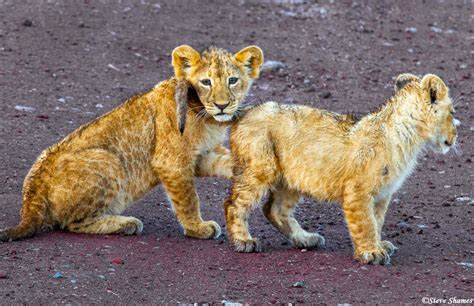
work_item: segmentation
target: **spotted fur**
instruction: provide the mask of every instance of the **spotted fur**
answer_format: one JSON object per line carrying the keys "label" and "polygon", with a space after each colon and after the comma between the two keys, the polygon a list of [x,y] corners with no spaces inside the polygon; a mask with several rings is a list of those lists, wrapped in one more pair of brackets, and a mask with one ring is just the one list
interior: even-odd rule
{"label": "spotted fur", "polygon": [[[240,53],[246,54],[245,49],[234,56],[223,50],[212,49],[206,52],[201,62],[199,53],[194,51],[192,59],[184,60],[183,49],[192,52],[190,47],[180,46],[172,53],[176,77],[159,83],[151,91],[130,99],[110,112],[79,128],[67,136],[60,142],[45,150],[35,162],[24,181],[21,220],[18,226],[0,231],[0,241],[16,240],[31,236],[45,225],[57,226],[73,232],[96,234],[139,234],[144,227],[140,219],[119,215],[130,205],[158,184],[163,185],[186,235],[203,239],[217,237],[221,232],[219,225],[213,221],[205,221],[201,218],[198,198],[194,182],[194,175],[203,176],[217,175],[229,178],[231,174],[231,162],[229,152],[223,145],[227,127],[212,116],[202,116],[208,104],[200,102],[209,100],[207,93],[188,91],[187,78],[193,83],[193,76],[204,74],[213,79],[228,73],[231,62],[235,71],[241,72],[242,84],[233,91],[232,108],[226,111],[231,116],[245,97],[250,86],[251,73],[246,70],[247,61],[238,59]],[[187,120],[183,126],[178,127],[177,112],[186,110]],[[213,90],[212,94],[217,97],[227,97],[228,93],[219,93],[228,90],[222,86]],[[187,96],[186,106],[176,105],[175,99],[181,99],[183,95]],[[183,70],[189,71],[183,76]]]}

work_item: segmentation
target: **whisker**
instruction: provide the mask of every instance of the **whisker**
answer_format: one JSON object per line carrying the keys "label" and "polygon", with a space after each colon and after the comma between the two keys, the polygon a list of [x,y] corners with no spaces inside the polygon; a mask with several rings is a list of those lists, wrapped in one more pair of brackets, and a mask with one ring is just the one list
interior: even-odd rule
{"label": "whisker", "polygon": [[463,154],[461,147],[460,149],[460,145],[457,141],[453,146],[453,149],[454,153],[458,156],[462,155],[462,152]]}

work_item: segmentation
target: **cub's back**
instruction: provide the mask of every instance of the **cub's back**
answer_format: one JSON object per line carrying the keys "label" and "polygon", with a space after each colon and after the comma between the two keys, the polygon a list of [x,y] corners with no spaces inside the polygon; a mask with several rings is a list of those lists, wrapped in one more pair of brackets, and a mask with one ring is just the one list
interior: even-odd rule
{"label": "cub's back", "polygon": [[231,137],[240,143],[253,142],[255,138],[270,137],[273,142],[287,146],[292,144],[293,148],[299,144],[309,145],[318,143],[318,146],[329,141],[333,147],[338,142],[343,142],[347,141],[347,133],[354,123],[350,116],[343,115],[306,106],[300,105],[295,105],[279,104],[275,102],[268,102],[257,106],[247,111],[244,117],[234,124],[231,131]]}

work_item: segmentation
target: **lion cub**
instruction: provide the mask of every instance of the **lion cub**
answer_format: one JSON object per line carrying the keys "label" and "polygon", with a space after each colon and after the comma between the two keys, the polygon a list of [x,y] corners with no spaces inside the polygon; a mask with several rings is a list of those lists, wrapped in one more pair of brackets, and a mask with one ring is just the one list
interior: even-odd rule
{"label": "lion cub", "polygon": [[297,247],[307,248],[324,246],[325,240],[321,235],[304,231],[293,216],[293,211],[300,197],[306,195],[320,200],[341,201],[355,251],[355,257],[363,263],[388,264],[395,248],[392,242],[381,240],[381,231],[392,194],[397,191],[416,165],[417,156],[427,146],[438,152],[445,153],[456,143],[456,126],[459,122],[454,117],[454,109],[446,86],[439,77],[429,74],[420,79],[410,74],[403,74],[397,78],[395,95],[378,111],[368,115],[356,123],[349,117],[304,106],[279,105],[273,102],[266,103],[248,111],[243,118],[232,126],[230,140],[234,166],[233,186],[231,196],[225,201],[225,213],[230,239],[238,251],[245,252],[260,251],[260,245],[249,233],[247,223],[251,208],[259,202],[265,194],[269,192],[269,198],[262,208],[266,218]]}
{"label": "lion cub", "polygon": [[[142,231],[143,223],[135,217],[119,216],[131,203],[137,200],[156,185],[163,184],[186,235],[204,239],[220,236],[221,229],[215,221],[203,221],[200,214],[199,202],[194,183],[194,176],[220,175],[226,177],[231,177],[231,162],[229,152],[222,144],[226,135],[226,126],[222,123],[231,120],[238,111],[254,79],[258,77],[260,65],[263,61],[262,51],[256,46],[247,47],[233,55],[224,50],[212,48],[200,54],[189,46],[179,46],[172,52],[172,62],[176,77],[160,83],[147,93],[130,99],[110,112],[79,128],[61,141],[42,152],[25,179],[20,225],[0,231],[0,241],[15,240],[31,236],[44,225],[58,226],[71,232],[101,234],[136,234]],[[184,90],[188,95],[188,101],[186,129],[177,126],[177,107],[174,97],[182,94]],[[189,94],[182,84],[191,85]]]}

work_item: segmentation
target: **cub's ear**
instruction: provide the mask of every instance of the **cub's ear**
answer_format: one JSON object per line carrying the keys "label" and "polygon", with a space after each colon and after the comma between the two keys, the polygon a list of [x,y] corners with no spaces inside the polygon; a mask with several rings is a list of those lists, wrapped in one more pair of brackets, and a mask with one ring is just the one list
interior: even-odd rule
{"label": "cub's ear", "polygon": [[190,67],[196,65],[200,60],[200,54],[195,50],[191,47],[187,45],[182,45],[175,48],[172,53],[172,65],[174,69],[176,78],[180,79],[184,79],[189,71]]}
{"label": "cub's ear", "polygon": [[401,74],[396,78],[395,85],[395,92],[397,92],[403,88],[408,84],[412,82],[420,82],[420,81],[419,77],[409,73],[403,73],[405,74]]}
{"label": "cub's ear", "polygon": [[257,78],[259,75],[260,67],[263,63],[264,58],[262,50],[257,46],[248,46],[235,54],[234,57],[237,61],[241,63],[247,68],[247,72],[251,78]]}
{"label": "cub's ear", "polygon": [[431,104],[436,103],[436,101],[442,100],[446,98],[448,94],[448,89],[444,82],[441,79],[441,78],[433,74],[428,74],[423,77],[421,81],[421,85],[422,89],[427,91],[429,93]]}

